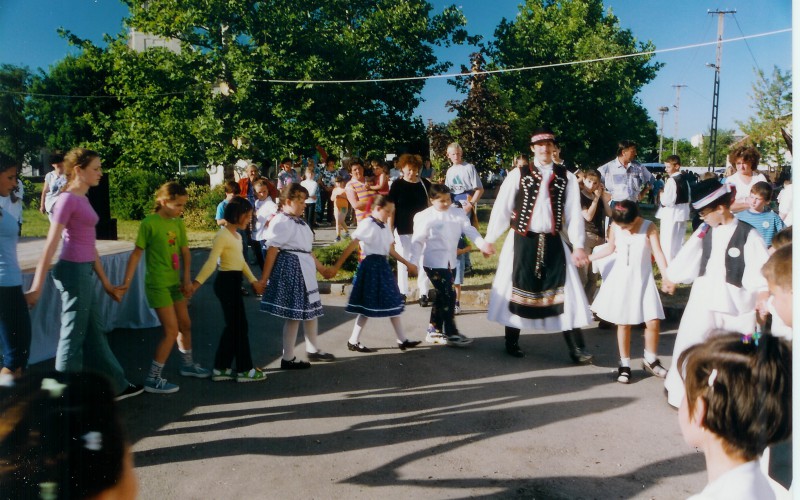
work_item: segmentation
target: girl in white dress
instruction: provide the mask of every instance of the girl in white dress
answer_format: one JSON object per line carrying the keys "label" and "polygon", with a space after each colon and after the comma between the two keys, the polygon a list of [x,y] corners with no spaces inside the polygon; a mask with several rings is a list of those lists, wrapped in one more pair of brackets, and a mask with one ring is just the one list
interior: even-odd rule
{"label": "girl in white dress", "polygon": [[616,204],[612,212],[612,223],[607,244],[596,248],[589,260],[594,261],[616,254],[611,268],[604,276],[602,284],[591,308],[602,320],[617,324],[617,337],[620,355],[617,381],[626,384],[630,382],[631,375],[630,362],[630,339],[632,326],[645,322],[645,345],[643,367],[647,372],[662,378],[666,376],[667,370],[663,368],[656,355],[661,321],[664,317],[663,309],[653,275],[651,259],[653,255],[662,273],[667,265],[659,240],[658,231],[655,225],[639,216],[637,203],[629,200],[624,200]]}
{"label": "girl in white dress", "polygon": [[790,497],[785,489],[762,472],[759,463],[759,457],[767,447],[787,439],[791,434],[791,349],[787,342],[767,334],[746,336],[736,333],[715,331],[706,342],[691,346],[679,356],[677,363],[685,384],[685,393],[679,409],[679,424],[686,443],[702,451],[705,455],[708,483],[702,492],[691,497],[690,500],[713,499],[737,500],[752,499],[765,500]]}

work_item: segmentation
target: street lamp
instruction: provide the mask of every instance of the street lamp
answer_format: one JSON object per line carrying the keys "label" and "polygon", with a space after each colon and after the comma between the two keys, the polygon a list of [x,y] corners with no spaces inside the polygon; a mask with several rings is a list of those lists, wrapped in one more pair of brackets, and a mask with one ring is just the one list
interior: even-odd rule
{"label": "street lamp", "polygon": [[664,120],[664,116],[669,110],[669,106],[663,106],[658,108],[660,115],[660,136],[658,158],[658,163],[662,163],[661,162],[663,147],[663,140]]}

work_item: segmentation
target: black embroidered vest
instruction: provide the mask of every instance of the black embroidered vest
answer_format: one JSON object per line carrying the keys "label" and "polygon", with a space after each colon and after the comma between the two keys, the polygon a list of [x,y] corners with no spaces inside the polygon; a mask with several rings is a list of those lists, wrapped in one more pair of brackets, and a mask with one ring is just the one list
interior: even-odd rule
{"label": "black embroidered vest", "polygon": [[684,174],[679,174],[673,178],[676,183],[677,192],[676,200],[676,204],[684,204],[689,202],[690,198],[690,190],[687,178]]}
{"label": "black embroidered vest", "polygon": [[[740,221],[737,225],[727,247],[725,255],[726,282],[739,288],[742,288],[742,279],[745,267],[744,248],[748,235],[753,228],[749,225]],[[711,252],[712,240],[711,235],[713,228],[709,227],[708,231],[703,238],[702,245],[702,250],[699,275],[704,277]],[[733,253],[731,249],[736,249]]]}
{"label": "black embroidered vest", "polygon": [[[522,167],[521,172],[520,184],[515,203],[514,221],[512,225],[513,230],[522,235],[527,234],[530,220],[533,214],[533,210],[543,179],[538,168]],[[556,233],[560,231],[563,225],[563,215],[567,182],[567,170],[563,165],[553,164],[554,179],[549,183],[549,193],[554,222],[553,232]]]}

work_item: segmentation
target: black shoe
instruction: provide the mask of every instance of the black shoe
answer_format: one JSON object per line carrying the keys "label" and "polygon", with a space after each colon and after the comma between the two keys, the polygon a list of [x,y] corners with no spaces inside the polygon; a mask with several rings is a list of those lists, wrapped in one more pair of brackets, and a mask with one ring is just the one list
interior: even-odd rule
{"label": "black shoe", "polygon": [[308,362],[302,361],[297,360],[296,357],[290,360],[281,359],[281,369],[284,370],[307,369],[312,365]]}
{"label": "black shoe", "polygon": [[430,303],[427,295],[421,295],[419,299],[419,305],[422,307],[429,307]]}
{"label": "black shoe", "polygon": [[577,364],[589,364],[593,359],[593,355],[580,348],[575,349],[570,351],[569,355],[573,362]]}
{"label": "black shoe", "polygon": [[524,351],[522,351],[517,342],[513,344],[506,344],[506,352],[511,356],[519,358],[523,358],[525,355]]}
{"label": "black shoe", "polygon": [[[376,351],[365,346],[359,342],[358,344],[353,344],[348,341],[347,346],[350,351],[355,351],[365,353],[371,353]],[[309,353],[309,357],[311,356]]]}
{"label": "black shoe", "polygon": [[323,351],[319,351],[315,353],[308,353],[307,351],[307,356],[309,361],[320,362],[331,362],[337,360],[333,354],[324,352]]}
{"label": "black shoe", "polygon": [[422,341],[411,341],[407,339],[401,343],[398,343],[398,345],[399,349],[403,351],[407,349],[408,348],[413,348],[418,346],[421,342]]}
{"label": "black shoe", "polygon": [[129,383],[128,387],[121,393],[116,396],[115,401],[118,401],[142,394],[144,391],[144,386],[135,384]]}
{"label": "black shoe", "polygon": [[404,304],[404,306],[407,302],[407,296],[404,294],[401,295],[402,300],[402,304]]}
{"label": "black shoe", "polygon": [[250,294],[243,286],[241,289],[241,295],[244,296],[249,296]]}

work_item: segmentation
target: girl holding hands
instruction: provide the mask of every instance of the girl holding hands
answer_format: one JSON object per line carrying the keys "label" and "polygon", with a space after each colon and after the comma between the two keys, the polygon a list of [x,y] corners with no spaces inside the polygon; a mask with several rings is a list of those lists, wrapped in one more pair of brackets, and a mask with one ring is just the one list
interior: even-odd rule
{"label": "girl holding hands", "polygon": [[265,234],[266,257],[261,279],[257,286],[267,289],[262,296],[260,310],[285,319],[283,330],[283,355],[281,361],[281,369],[305,369],[310,367],[310,362],[295,359],[294,349],[301,321],[304,327],[307,357],[309,361],[335,361],[335,355],[317,349],[318,319],[323,313],[316,275],[317,270],[327,279],[336,274],[333,269],[322,265],[311,252],[313,244],[313,233],[303,218],[307,189],[300,184],[292,183],[281,190],[280,210],[270,222]]}
{"label": "girl holding hands", "polygon": [[632,326],[645,322],[645,344],[643,368],[653,375],[664,378],[667,373],[656,356],[660,329],[660,320],[665,317],[653,275],[651,255],[654,256],[662,275],[667,266],[659,241],[658,230],[655,225],[639,216],[638,205],[629,199],[617,202],[612,211],[612,222],[607,245],[596,248],[589,258],[593,262],[616,253],[612,267],[604,277],[602,284],[591,308],[602,320],[617,324],[617,337],[620,355],[617,381],[624,384],[630,383],[631,374],[630,363],[630,339]]}
{"label": "girl holding hands", "polygon": [[[266,375],[253,365],[249,340],[249,328],[241,292],[241,280],[243,275],[251,282],[254,290],[259,294],[263,291],[245,260],[242,251],[242,238],[237,230],[245,230],[249,226],[253,209],[251,204],[245,198],[235,197],[225,206],[224,215],[226,225],[219,229],[215,237],[207,260],[191,284],[193,294],[213,272],[219,258],[219,271],[214,283],[214,291],[221,304],[225,322],[225,326],[216,352],[212,377],[213,381],[235,380],[239,382],[255,382],[265,380]],[[235,359],[236,365],[236,372],[231,368]]]}
{"label": "girl holding hands", "polygon": [[371,214],[359,222],[352,241],[334,265],[336,272],[359,246],[365,258],[359,263],[346,311],[357,315],[352,334],[347,344],[348,350],[367,353],[375,351],[360,343],[359,338],[368,318],[377,318],[388,317],[393,325],[397,339],[398,346],[401,350],[416,347],[421,341],[410,341],[404,336],[400,315],[404,309],[403,299],[386,256],[391,255],[399,262],[407,266],[412,275],[417,274],[417,267],[408,261],[395,251],[393,234],[388,222],[394,211],[394,204],[383,195],[379,195],[373,200]]}
{"label": "girl holding hands", "polygon": [[185,227],[181,215],[188,200],[188,194],[184,187],[173,181],[163,184],[156,193],[155,213],[147,216],[140,224],[135,247],[128,260],[123,286],[116,287],[122,295],[127,292],[143,252],[146,260],[145,283],[145,293],[149,307],[154,309],[165,332],[157,347],[144,386],[146,393],[172,393],[179,390],[179,386],[161,377],[162,371],[176,341],[181,355],[180,375],[201,378],[211,377],[211,371],[195,363],[193,359],[191,339],[191,323],[186,299],[191,295],[193,289],[190,276],[190,254]]}

